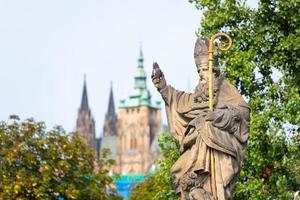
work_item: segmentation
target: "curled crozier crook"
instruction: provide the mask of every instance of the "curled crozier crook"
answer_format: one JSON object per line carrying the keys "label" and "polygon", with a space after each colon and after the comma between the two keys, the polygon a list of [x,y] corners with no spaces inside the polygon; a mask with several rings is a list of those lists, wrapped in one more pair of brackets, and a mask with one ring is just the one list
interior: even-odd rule
{"label": "curled crozier crook", "polygon": [[210,40],[209,49],[209,54],[211,50],[213,53],[214,48],[214,44],[213,44],[215,40],[219,37],[220,37],[224,36],[228,41],[227,45],[225,46],[223,46],[223,42],[221,40],[219,44],[218,43],[218,48],[223,51],[226,51],[230,49],[232,45],[232,40],[230,36],[229,37],[226,33],[220,32],[222,33],[218,33],[212,36]]}

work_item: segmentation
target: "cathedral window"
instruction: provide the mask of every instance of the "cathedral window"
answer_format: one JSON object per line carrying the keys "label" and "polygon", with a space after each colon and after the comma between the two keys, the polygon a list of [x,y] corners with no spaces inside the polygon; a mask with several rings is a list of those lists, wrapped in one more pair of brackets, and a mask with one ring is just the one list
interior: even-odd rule
{"label": "cathedral window", "polygon": [[131,138],[130,143],[130,149],[136,149],[137,147],[137,139],[135,138]]}
{"label": "cathedral window", "polygon": [[135,137],[134,142],[134,146],[137,150],[137,139]]}

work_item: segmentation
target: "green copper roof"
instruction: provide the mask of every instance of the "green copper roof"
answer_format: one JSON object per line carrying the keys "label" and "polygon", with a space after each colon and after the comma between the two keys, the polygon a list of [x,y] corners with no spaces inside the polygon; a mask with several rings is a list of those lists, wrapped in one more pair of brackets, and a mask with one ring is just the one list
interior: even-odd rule
{"label": "green copper roof", "polygon": [[152,106],[151,99],[151,95],[147,88],[146,80],[147,78],[145,70],[143,61],[144,61],[142,49],[140,49],[140,53],[138,59],[138,66],[137,66],[134,78],[134,87],[129,96],[129,100],[126,104],[125,101],[120,102],[120,107],[135,107],[144,106],[155,107],[160,108],[160,106],[154,105],[156,106]]}
{"label": "green copper roof", "polygon": [[142,92],[141,99],[146,100],[151,99],[151,95],[149,91],[147,90],[143,90]]}
{"label": "green copper roof", "polygon": [[134,88],[130,94],[129,98],[132,99],[132,98],[136,98],[140,97],[142,93],[142,89],[136,88]]}
{"label": "green copper roof", "polygon": [[138,67],[135,74],[135,78],[145,78],[146,80],[146,73],[144,69],[145,68],[142,68]]}

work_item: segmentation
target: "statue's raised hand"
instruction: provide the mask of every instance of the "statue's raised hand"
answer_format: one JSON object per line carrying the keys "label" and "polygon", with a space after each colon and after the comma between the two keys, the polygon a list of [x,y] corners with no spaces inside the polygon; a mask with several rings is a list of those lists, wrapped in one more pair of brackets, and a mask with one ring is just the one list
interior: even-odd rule
{"label": "statue's raised hand", "polygon": [[158,90],[159,91],[164,88],[166,87],[166,81],[164,77],[164,75],[160,68],[159,69],[159,65],[155,62],[153,64],[152,76],[151,74],[152,81],[154,85]]}

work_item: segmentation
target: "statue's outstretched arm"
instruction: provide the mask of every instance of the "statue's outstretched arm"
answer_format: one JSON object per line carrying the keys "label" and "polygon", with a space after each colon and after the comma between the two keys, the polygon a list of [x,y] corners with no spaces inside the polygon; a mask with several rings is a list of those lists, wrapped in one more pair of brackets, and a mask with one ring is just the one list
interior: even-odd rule
{"label": "statue's outstretched arm", "polygon": [[166,104],[167,106],[169,103],[169,101],[171,97],[171,90],[175,90],[172,87],[167,85],[164,74],[157,63],[155,61],[153,64],[152,76],[151,74],[152,81],[154,85],[160,93],[162,97]]}
{"label": "statue's outstretched arm", "polygon": [[158,63],[154,62],[153,65],[152,76],[151,74],[152,81],[154,85],[157,89],[159,92],[167,86],[166,81],[164,75],[159,66]]}

